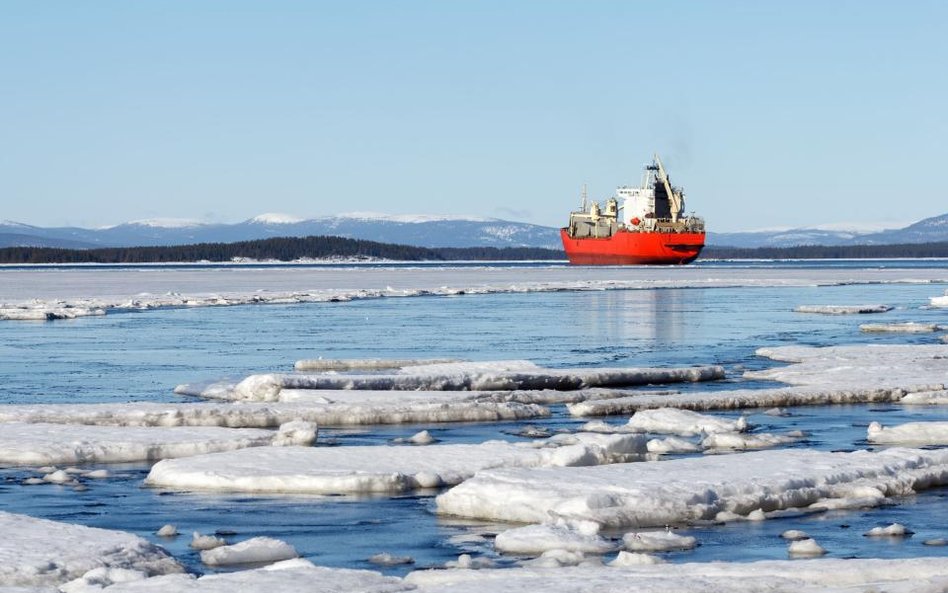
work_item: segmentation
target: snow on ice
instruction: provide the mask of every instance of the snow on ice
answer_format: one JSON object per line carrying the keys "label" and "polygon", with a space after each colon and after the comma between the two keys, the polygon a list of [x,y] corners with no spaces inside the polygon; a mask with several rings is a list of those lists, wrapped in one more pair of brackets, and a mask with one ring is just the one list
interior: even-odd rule
{"label": "snow on ice", "polygon": [[458,484],[483,469],[501,467],[560,467],[609,463],[625,461],[646,452],[646,439],[638,435],[565,434],[546,441],[519,443],[492,441],[474,445],[464,444],[436,445],[421,447],[363,446],[312,448],[259,448],[164,461],[154,465],[146,480],[147,485],[173,489],[324,494],[374,492],[398,492]]}
{"label": "snow on ice", "polygon": [[80,577],[95,569],[126,569],[147,576],[182,572],[183,568],[163,550],[141,538],[124,532],[86,527],[41,519],[0,511],[0,575],[0,586],[30,586],[59,585]]}
{"label": "snow on ice", "polygon": [[539,390],[572,391],[594,387],[627,386],[662,383],[710,381],[724,378],[724,369],[719,366],[672,368],[595,368],[547,369],[526,361],[495,361],[476,363],[458,363],[406,368],[396,373],[360,374],[323,373],[315,374],[296,373],[251,375],[230,388],[225,384],[216,384],[195,390],[189,386],[179,386],[175,392],[211,398],[247,401],[281,401],[281,391],[286,390],[314,391],[329,390],[432,391],[494,391]]}
{"label": "snow on ice", "polygon": [[308,424],[289,423],[286,430],[232,429],[213,427],[124,427],[22,423],[8,423],[0,425],[0,463],[22,465],[93,463],[111,463],[154,460],[275,444],[292,445],[311,444],[315,439],[315,426]]}
{"label": "snow on ice", "polygon": [[682,536],[669,531],[644,531],[626,533],[623,537],[623,545],[626,550],[637,552],[657,552],[693,549],[697,544],[697,539],[691,536]]}
{"label": "snow on ice", "polygon": [[511,529],[498,534],[495,540],[495,550],[504,553],[537,556],[551,550],[562,550],[579,553],[600,555],[614,550],[616,545],[598,535],[598,526],[592,530],[578,530],[562,524],[551,524],[533,525]]}
{"label": "snow on ice", "polygon": [[185,593],[232,593],[239,592],[298,593],[302,591],[309,593],[392,593],[417,590],[414,586],[398,578],[384,576],[374,571],[319,567],[302,558],[283,561],[257,569],[207,575],[199,577],[192,575],[171,575],[154,577],[141,581],[113,584],[105,589],[105,593],[166,593],[170,591]]}
{"label": "snow on ice", "polygon": [[298,554],[294,547],[280,540],[267,537],[256,537],[231,545],[224,545],[201,551],[200,556],[203,563],[210,566],[217,566],[254,563],[258,564],[275,562],[297,558]]}
{"label": "snow on ice", "polygon": [[658,593],[696,591],[711,593],[757,593],[764,590],[773,593],[851,593],[858,591],[885,591],[889,593],[942,593],[948,585],[948,559],[936,558],[898,560],[824,559],[816,559],[733,563],[721,562],[676,564],[671,571],[668,566],[632,563],[609,567],[580,566],[553,570],[537,567],[485,570],[430,570],[411,573],[405,580],[418,586],[421,593],[482,593],[487,590],[508,593],[535,593],[539,591],[555,591],[559,593],[584,593],[608,591],[612,593]]}
{"label": "snow on ice", "polygon": [[912,494],[915,490],[948,484],[948,450],[889,449],[881,452],[832,453],[805,449],[788,449],[699,458],[678,459],[653,463],[636,463],[592,467],[513,469],[485,470],[436,498],[438,513],[480,519],[542,524],[551,517],[597,522],[604,527],[649,527],[713,519],[721,512],[746,515],[758,509],[768,512],[792,508],[804,508],[824,502],[869,505],[881,503],[886,497]]}
{"label": "snow on ice", "polygon": [[872,422],[869,426],[867,432],[867,440],[872,443],[883,444],[893,444],[917,446],[932,445],[948,445],[948,422],[942,421],[930,421],[928,422],[912,422],[890,427],[884,427],[878,422]]}
{"label": "snow on ice", "polygon": [[343,392],[320,392],[318,399],[311,397],[295,397],[293,393],[283,392],[280,396],[297,401],[267,403],[247,402],[205,403],[153,403],[149,402],[82,404],[33,404],[0,406],[0,422],[13,422],[79,424],[114,426],[218,426],[236,428],[275,428],[292,421],[301,420],[321,425],[341,425],[494,421],[542,418],[550,415],[549,409],[538,405],[499,401],[477,397],[469,392],[407,392],[347,391]]}

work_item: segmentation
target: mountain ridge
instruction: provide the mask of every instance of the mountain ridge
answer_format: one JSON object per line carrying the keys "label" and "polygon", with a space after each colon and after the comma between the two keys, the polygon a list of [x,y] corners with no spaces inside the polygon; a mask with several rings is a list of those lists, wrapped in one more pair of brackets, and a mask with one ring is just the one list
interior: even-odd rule
{"label": "mountain ridge", "polygon": [[[203,243],[223,243],[282,237],[331,236],[431,248],[456,247],[527,247],[561,249],[558,228],[493,218],[435,215],[396,215],[362,212],[354,212],[306,219],[285,214],[265,213],[237,223],[205,223],[183,219],[159,218],[134,221],[96,229],[76,227],[41,227],[0,219],[0,247],[45,247],[78,248],[151,246],[170,246]],[[804,245],[875,245],[948,241],[948,213],[918,221],[902,228],[874,231],[832,230],[825,227],[719,233],[712,231],[708,233],[707,246],[744,248],[765,247],[788,247]]]}

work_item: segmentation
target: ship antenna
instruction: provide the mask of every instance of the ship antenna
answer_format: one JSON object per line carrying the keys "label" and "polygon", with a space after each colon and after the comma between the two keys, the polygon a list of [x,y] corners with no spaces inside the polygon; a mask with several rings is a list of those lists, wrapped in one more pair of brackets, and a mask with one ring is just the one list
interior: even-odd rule
{"label": "ship antenna", "polygon": [[585,183],[584,183],[582,187],[582,210],[584,213],[587,209],[587,187]]}

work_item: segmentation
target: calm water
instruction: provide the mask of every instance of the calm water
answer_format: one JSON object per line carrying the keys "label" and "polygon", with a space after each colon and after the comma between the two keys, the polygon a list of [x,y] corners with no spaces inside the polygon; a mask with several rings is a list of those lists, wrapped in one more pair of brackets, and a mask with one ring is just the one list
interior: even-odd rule
{"label": "calm water", "polygon": [[[170,391],[178,383],[289,368],[299,358],[454,357],[478,360],[520,358],[551,366],[651,366],[721,364],[729,371],[727,382],[685,386],[679,389],[716,389],[765,384],[741,382],[741,371],[775,364],[754,356],[755,348],[785,344],[934,343],[937,335],[859,334],[858,325],[869,321],[948,322],[948,311],[919,308],[947,288],[942,285],[863,285],[816,288],[680,289],[515,294],[377,300],[342,303],[163,310],[48,323],[2,323],[0,329],[0,403],[158,401],[182,401]],[[170,493],[141,488],[147,465],[116,467],[113,479],[89,482],[85,492],[54,485],[23,487],[20,480],[36,473],[27,469],[0,470],[0,504],[4,510],[137,533],[161,544],[196,572],[207,570],[188,546],[189,536],[164,541],[151,534],[164,523],[175,523],[182,533],[234,531],[237,539],[266,534],[288,541],[317,564],[373,568],[365,559],[379,551],[413,556],[418,566],[438,565],[466,551],[491,555],[488,536],[504,526],[467,524],[441,520],[432,515],[432,493],[394,497],[266,497]],[[690,530],[703,543],[697,550],[669,555],[670,560],[786,558],[786,544],[776,536],[785,529],[802,528],[818,539],[834,556],[878,557],[944,555],[947,549],[921,545],[924,539],[948,536],[948,491],[939,488],[890,507]],[[921,419],[948,419],[947,411],[893,406],[830,406],[794,409],[789,417],[750,416],[758,430],[779,431],[802,428],[810,432],[808,440],[796,445],[836,451],[865,447],[865,426],[873,419],[889,424]],[[512,438],[520,423],[380,427],[320,431],[326,444],[382,444],[427,428],[445,442],[476,442],[492,438]],[[881,316],[822,316],[791,313],[798,304],[857,304],[886,303],[897,308]],[[907,540],[870,541],[860,535],[871,526],[900,520],[918,533]],[[529,423],[574,430],[580,423],[555,406],[553,419]],[[407,569],[385,569],[397,575]]]}

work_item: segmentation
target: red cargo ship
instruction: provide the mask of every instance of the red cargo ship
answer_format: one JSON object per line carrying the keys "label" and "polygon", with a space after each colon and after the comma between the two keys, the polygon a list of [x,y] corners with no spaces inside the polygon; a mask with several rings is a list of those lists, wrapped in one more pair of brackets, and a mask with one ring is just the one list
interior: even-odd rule
{"label": "red cargo ship", "polygon": [[582,265],[621,265],[625,264],[676,265],[691,263],[700,253],[705,243],[705,228],[703,219],[695,216],[681,216],[684,209],[684,195],[681,188],[673,187],[659,158],[656,154],[653,163],[646,166],[641,187],[619,187],[614,196],[606,200],[604,207],[595,202],[588,206],[584,188],[582,208],[570,214],[569,225],[561,229],[561,237],[565,251],[571,264]]}

